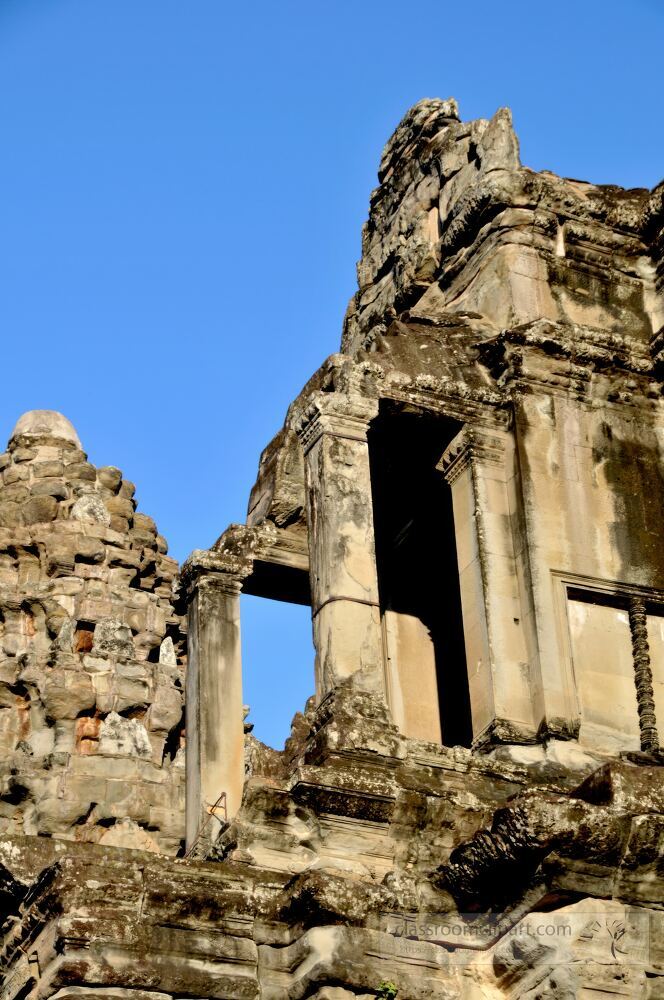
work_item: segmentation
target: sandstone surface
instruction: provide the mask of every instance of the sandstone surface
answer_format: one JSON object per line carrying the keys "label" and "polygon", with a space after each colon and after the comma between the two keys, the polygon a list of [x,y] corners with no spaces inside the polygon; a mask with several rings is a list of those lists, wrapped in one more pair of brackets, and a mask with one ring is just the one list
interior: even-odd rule
{"label": "sandstone surface", "polygon": [[45,835],[88,843],[110,843],[117,823],[131,822],[137,846],[176,854],[183,838],[184,767],[182,743],[185,637],[176,589],[177,563],[169,557],[152,519],[135,511],[134,486],[116,468],[96,468],[88,462],[74,428],[65,417],[52,411],[33,411],[20,417],[0,464],[0,738],[2,742],[0,825],[3,834]]}
{"label": "sandstone surface", "polygon": [[[40,410],[22,417],[0,462],[1,724],[6,758],[0,836],[1,1000],[340,1000],[454,998],[465,1000],[589,1000],[664,997],[664,508],[662,381],[664,366],[664,188],[628,190],[558,177],[522,166],[509,112],[463,123],[454,100],[424,100],[408,112],[385,147],[363,237],[357,289],[345,318],[341,352],[326,360],[289,408],[283,427],[262,454],[245,525],[231,525],[210,549],[194,551],[178,575],[152,520],[135,511],[134,489],[115,468],[94,469],[66,418]],[[296,715],[284,750],[266,747],[253,736],[242,696],[240,594],[297,602],[312,609],[315,696]],[[186,658],[186,752],[181,718]]]}

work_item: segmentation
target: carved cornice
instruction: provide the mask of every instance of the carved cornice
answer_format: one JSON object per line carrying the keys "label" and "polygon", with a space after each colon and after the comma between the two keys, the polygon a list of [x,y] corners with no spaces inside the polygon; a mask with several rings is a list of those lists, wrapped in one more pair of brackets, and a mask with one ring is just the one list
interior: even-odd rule
{"label": "carved cornice", "polygon": [[375,355],[381,360],[359,359],[345,355],[331,355],[315,374],[290,409],[285,423],[297,433],[306,452],[323,432],[364,440],[367,425],[376,416],[379,399],[394,399],[463,420],[487,412],[488,407],[500,422],[509,418],[498,413],[509,402],[503,391],[488,384],[471,385],[462,378],[453,378],[448,375],[439,376],[430,371],[406,372],[392,366],[388,355]]}
{"label": "carved cornice", "polygon": [[481,428],[466,426],[460,432],[452,441],[443,454],[437,466],[438,470],[442,472],[447,482],[452,485],[469,466],[476,462],[496,466],[503,466],[505,459],[505,435],[488,428]]}
{"label": "carved cornice", "polygon": [[182,589],[187,601],[191,601],[194,594],[205,583],[230,594],[236,594],[240,592],[244,580],[251,571],[253,563],[252,541],[254,529],[241,525],[231,525],[209,550],[194,550],[182,566],[180,577]]}
{"label": "carved cornice", "polygon": [[187,600],[191,600],[194,590],[202,585],[204,581],[211,580],[217,588],[225,589],[229,593],[239,593],[247,576],[251,575],[255,562],[259,561],[307,571],[309,563],[306,537],[301,533],[279,528],[268,522],[255,526],[231,524],[209,550],[194,550],[183,565],[180,576],[182,588]]}
{"label": "carved cornice", "polygon": [[216,556],[209,550],[194,550],[182,566],[180,577],[182,592],[188,604],[196,593],[206,588],[214,588],[230,595],[238,594],[241,590],[243,580],[247,574],[240,567],[237,561]]}
{"label": "carved cornice", "polygon": [[632,336],[580,325],[558,323],[548,320],[538,320],[532,323],[502,331],[496,338],[479,345],[480,359],[498,383],[505,386],[514,382],[531,382],[546,386],[552,390],[560,389],[581,392],[593,373],[609,373],[615,376],[639,376],[651,380],[654,374],[652,354],[648,344]]}
{"label": "carved cornice", "polygon": [[378,400],[364,397],[358,393],[347,394],[338,392],[329,393],[318,391],[310,396],[303,407],[293,419],[293,426],[301,442],[305,455],[324,434],[365,442],[370,421],[378,414]]}

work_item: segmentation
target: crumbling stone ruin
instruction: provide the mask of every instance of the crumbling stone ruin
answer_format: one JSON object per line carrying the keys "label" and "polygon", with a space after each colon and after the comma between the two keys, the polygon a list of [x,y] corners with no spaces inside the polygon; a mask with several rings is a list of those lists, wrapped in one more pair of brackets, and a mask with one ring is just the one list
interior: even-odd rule
{"label": "crumbling stone ruin", "polygon": [[179,570],[150,516],[135,512],[134,487],[116,468],[96,468],[88,462],[72,424],[59,414],[36,410],[20,418],[1,458],[0,513],[0,735],[2,742],[2,791],[0,825],[3,834],[15,833],[176,853],[183,835],[184,753],[182,749],[185,642],[182,614],[174,606],[173,586]]}
{"label": "crumbling stone ruin", "polygon": [[[89,466],[72,427],[61,415],[36,411],[20,418],[2,462],[1,541],[3,787],[0,816],[1,1000],[173,1000],[183,998],[324,1000],[458,998],[466,1000],[664,997],[664,571],[661,374],[664,367],[664,183],[651,191],[598,186],[522,167],[508,111],[464,124],[454,101],[426,100],[409,110],[384,151],[363,237],[357,292],[346,315],[341,352],[326,360],[290,407],[283,428],[262,454],[245,525],[231,525],[210,549],[194,551],[178,574],[151,519],[134,512],[133,489],[116,470]],[[239,599],[242,592],[310,606],[315,648],[315,697],[297,714],[283,751],[261,745],[243,721]],[[182,683],[186,660],[186,817],[183,808]]]}

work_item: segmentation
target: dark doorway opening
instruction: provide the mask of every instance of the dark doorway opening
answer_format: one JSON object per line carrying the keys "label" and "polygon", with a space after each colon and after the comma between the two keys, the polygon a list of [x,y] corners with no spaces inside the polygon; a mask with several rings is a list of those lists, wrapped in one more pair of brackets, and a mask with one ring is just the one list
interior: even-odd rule
{"label": "dark doorway opening", "polygon": [[[429,634],[435,662],[442,740],[444,745],[471,746],[472,730],[451,490],[436,467],[445,449],[461,428],[462,424],[450,418],[402,408],[393,403],[384,402],[370,430],[369,442],[381,613],[391,612],[419,620]],[[408,684],[417,684],[418,662],[409,662],[414,656],[400,666],[410,677]]]}

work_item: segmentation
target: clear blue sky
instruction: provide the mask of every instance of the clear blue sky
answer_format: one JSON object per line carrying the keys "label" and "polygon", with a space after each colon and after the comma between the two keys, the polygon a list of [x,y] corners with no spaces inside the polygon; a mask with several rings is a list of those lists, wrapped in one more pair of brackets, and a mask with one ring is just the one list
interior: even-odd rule
{"label": "clear blue sky", "polygon": [[[660,0],[560,0],[555,5],[522,0],[408,3],[385,0],[232,3],[224,0],[0,0],[0,232],[2,371],[0,438],[6,440],[19,413],[32,408],[58,408],[72,420],[93,462],[118,465],[137,484],[140,508],[156,518],[177,559],[211,543],[230,521],[243,521],[260,451],[280,425],[288,403],[323,358],[338,348],[343,312],[354,287],[361,229],[382,146],[407,107],[424,96],[457,97],[463,118],[488,117],[501,105],[511,106],[525,164],[599,182],[652,187],[664,173],[663,87],[664,5]],[[312,688],[312,652],[305,611],[244,598],[245,689],[260,735],[278,745],[287,733],[289,719]]]}

